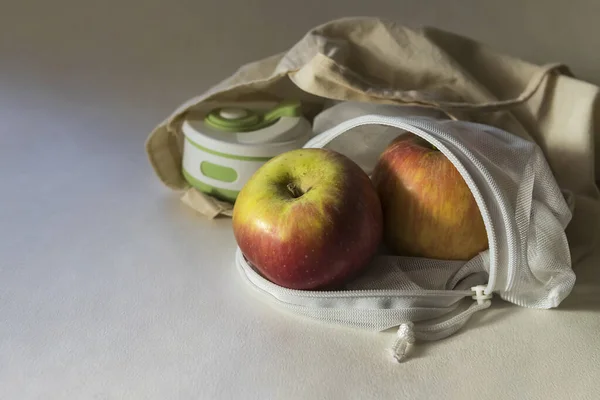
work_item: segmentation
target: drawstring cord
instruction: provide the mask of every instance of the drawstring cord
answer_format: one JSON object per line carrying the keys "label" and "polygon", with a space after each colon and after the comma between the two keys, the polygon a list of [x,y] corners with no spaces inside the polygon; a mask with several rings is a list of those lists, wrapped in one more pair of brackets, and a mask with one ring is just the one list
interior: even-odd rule
{"label": "drawstring cord", "polygon": [[415,342],[414,328],[414,324],[410,321],[400,325],[397,332],[397,336],[391,349],[393,356],[396,360],[399,363],[403,361],[407,355],[409,347]]}
{"label": "drawstring cord", "polygon": [[462,327],[467,321],[471,315],[478,311],[489,308],[491,305],[492,294],[485,294],[486,285],[479,285],[471,288],[474,293],[472,298],[477,301],[464,311],[453,317],[445,321],[434,324],[417,326],[412,322],[408,321],[399,325],[397,335],[391,348],[392,355],[399,364],[407,358],[410,348],[415,342],[417,338],[424,340],[437,340],[448,336],[452,334]]}

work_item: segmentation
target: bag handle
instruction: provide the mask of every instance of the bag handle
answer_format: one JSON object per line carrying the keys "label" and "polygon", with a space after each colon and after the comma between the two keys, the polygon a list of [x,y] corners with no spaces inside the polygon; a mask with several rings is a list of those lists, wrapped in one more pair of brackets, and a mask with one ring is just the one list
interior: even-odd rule
{"label": "bag handle", "polygon": [[568,68],[562,64],[554,63],[542,66],[532,77],[522,92],[516,97],[511,99],[478,103],[447,101],[438,101],[434,93],[415,90],[406,91],[387,88],[369,81],[359,74],[322,53],[317,53],[305,66],[288,74],[291,80],[301,89],[314,95],[326,98],[345,101],[377,101],[387,103],[422,106],[451,111],[476,111],[489,112],[503,110],[523,103],[533,96],[548,76],[554,73],[561,73],[570,75]]}

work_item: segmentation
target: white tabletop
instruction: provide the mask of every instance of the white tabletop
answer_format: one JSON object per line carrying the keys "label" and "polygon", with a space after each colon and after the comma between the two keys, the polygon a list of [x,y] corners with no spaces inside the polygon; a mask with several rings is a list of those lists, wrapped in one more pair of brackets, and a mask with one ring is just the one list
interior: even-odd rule
{"label": "white tabletop", "polygon": [[[579,266],[576,290],[558,310],[536,312],[495,301],[492,309],[474,316],[465,329],[442,342],[417,346],[410,361],[396,365],[386,352],[394,332],[372,333],[330,326],[291,315],[266,305],[244,286],[233,264],[235,247],[229,219],[209,221],[193,212],[155,178],[142,148],[148,132],[181,102],[207,89],[243,63],[286,49],[313,25],[343,15],[383,15],[407,23],[428,23],[466,33],[534,59],[565,57],[584,73],[594,70],[568,42],[581,36],[597,42],[599,35],[584,30],[598,25],[582,23],[559,36],[549,22],[525,6],[518,14],[537,18],[531,29],[555,33],[558,47],[540,46],[515,24],[505,36],[494,36],[488,29],[502,29],[501,19],[512,16],[505,8],[469,1],[476,13],[495,12],[496,17],[484,23],[440,0],[436,8],[409,1],[405,10],[398,1],[369,7],[370,2],[347,2],[343,9],[326,2],[237,1],[239,7],[217,8],[217,1],[76,2],[75,0],[5,3],[0,20],[0,399],[281,399],[460,398],[569,399],[597,398],[600,387],[600,315],[598,255]],[[584,22],[594,5],[576,11]],[[519,33],[530,40],[511,40]],[[521,7],[517,0],[502,3]],[[558,9],[550,14],[565,16]]]}

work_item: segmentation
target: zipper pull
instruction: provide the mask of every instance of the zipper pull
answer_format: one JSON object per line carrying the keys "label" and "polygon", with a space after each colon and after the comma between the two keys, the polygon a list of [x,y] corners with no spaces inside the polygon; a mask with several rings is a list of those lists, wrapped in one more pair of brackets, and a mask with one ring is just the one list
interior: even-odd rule
{"label": "zipper pull", "polygon": [[397,332],[397,337],[391,349],[393,356],[398,363],[402,362],[406,358],[408,351],[409,347],[413,345],[415,341],[414,327],[413,323],[409,321],[400,325]]}
{"label": "zipper pull", "polygon": [[484,292],[487,286],[483,285],[476,285],[478,286],[471,287],[471,290],[476,293],[471,297],[475,300],[476,300],[478,305],[480,305],[485,304],[486,300],[489,300],[493,298],[492,294],[485,294]]}

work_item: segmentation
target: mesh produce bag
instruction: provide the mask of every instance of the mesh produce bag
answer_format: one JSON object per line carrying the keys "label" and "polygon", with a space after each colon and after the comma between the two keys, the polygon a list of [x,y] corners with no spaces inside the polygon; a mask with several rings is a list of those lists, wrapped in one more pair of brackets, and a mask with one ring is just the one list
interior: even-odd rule
{"label": "mesh produce bag", "polygon": [[[271,283],[255,272],[238,249],[237,264],[246,281],[272,301],[298,314],[328,322],[379,331],[398,326],[398,337],[392,347],[394,357],[399,361],[404,359],[408,346],[417,339],[437,340],[456,332],[473,313],[489,307],[492,293],[496,293],[505,300],[521,306],[536,308],[554,308],[570,293],[575,281],[565,229],[571,218],[570,195],[560,190],[538,145],[501,130],[485,125],[426,116],[406,117],[407,110],[391,106],[364,106],[352,103],[342,103],[327,110],[322,117],[315,120],[315,129],[322,128],[345,115],[376,111],[382,112],[352,118],[320,133],[304,146],[312,148],[328,148],[345,153],[369,173],[383,150],[392,138],[408,132],[427,140],[444,154],[459,171],[475,198],[487,230],[489,249],[466,261],[450,261],[396,256],[384,253],[376,256],[362,275],[338,291],[320,291],[290,290]],[[464,298],[472,299],[467,306]]]}

